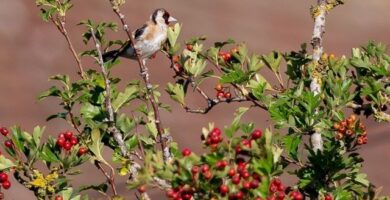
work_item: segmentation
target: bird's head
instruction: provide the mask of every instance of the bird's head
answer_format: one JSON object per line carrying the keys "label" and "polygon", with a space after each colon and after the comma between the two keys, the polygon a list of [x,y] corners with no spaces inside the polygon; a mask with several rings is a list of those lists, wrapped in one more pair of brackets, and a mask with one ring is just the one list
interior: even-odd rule
{"label": "bird's head", "polygon": [[156,9],[151,16],[151,20],[155,23],[158,24],[164,24],[169,25],[170,23],[177,22],[177,20],[171,16],[170,15],[165,9],[161,8],[160,9]]}

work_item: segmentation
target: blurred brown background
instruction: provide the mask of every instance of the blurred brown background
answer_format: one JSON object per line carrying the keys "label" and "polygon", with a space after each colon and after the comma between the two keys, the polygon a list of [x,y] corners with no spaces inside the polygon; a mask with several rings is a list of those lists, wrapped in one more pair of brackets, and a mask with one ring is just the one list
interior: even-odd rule
{"label": "blurred brown background", "polygon": [[[66,42],[53,25],[41,21],[38,10],[33,1],[21,0],[1,0],[0,6],[0,126],[20,125],[29,132],[36,125],[47,126],[46,134],[54,134],[72,127],[60,120],[54,120],[49,123],[44,120],[47,116],[61,110],[56,99],[50,99],[43,102],[36,102],[37,94],[52,85],[47,80],[49,76],[61,73],[71,74],[76,79],[76,64],[67,48]],[[291,1],[281,0],[265,1],[243,0],[198,0],[194,1],[172,0],[156,0],[138,1],[132,0],[122,9],[133,30],[144,22],[155,8],[164,7],[184,25],[180,41],[193,36],[206,34],[210,41],[221,41],[231,37],[239,41],[246,41],[251,51],[266,53],[275,49],[283,51],[297,50],[302,42],[310,42],[313,22],[309,14],[309,6],[316,2],[312,0],[297,0]],[[388,12],[390,0],[354,0],[332,11],[327,20],[325,43],[325,50],[339,56],[343,54],[349,55],[351,47],[358,47],[371,39],[390,44],[390,12]],[[169,127],[174,137],[181,145],[200,151],[199,131],[211,121],[222,127],[231,121],[233,111],[240,105],[236,104],[218,106],[207,115],[187,114],[163,92],[162,101],[172,105],[173,112],[163,112],[163,125]],[[383,124],[379,125],[368,119],[364,120],[368,122],[369,142],[361,151],[366,161],[363,169],[375,185],[384,186],[384,194],[390,194],[390,176],[387,172],[390,166],[389,125]],[[74,1],[75,7],[68,13],[67,24],[69,32],[78,51],[86,49],[81,40],[82,27],[75,25],[81,20],[89,18],[94,20],[117,21],[107,0]],[[164,87],[166,82],[171,81],[173,73],[169,70],[167,61],[159,54],[157,58],[149,62],[152,81],[161,85],[160,90]],[[114,74],[125,80],[138,78],[138,65],[132,61],[123,61],[121,65],[114,69]],[[5,192],[6,198],[14,200],[31,199],[32,195],[29,191],[15,182],[10,190]],[[100,173],[91,167],[85,166],[81,169],[89,173],[75,179],[76,184],[103,181]],[[245,119],[255,121],[261,129],[266,127],[267,114],[255,110],[246,115]],[[129,194],[127,199],[134,199],[130,192],[126,192],[124,180],[117,180],[121,193]],[[190,98],[187,103],[196,107],[204,105],[200,98]],[[120,31],[116,33],[110,33],[110,38],[125,39],[124,33]],[[83,60],[85,67],[98,69],[88,60]],[[206,90],[212,95],[212,82]],[[105,151],[108,159],[110,152]],[[165,199],[160,196],[154,199]]]}

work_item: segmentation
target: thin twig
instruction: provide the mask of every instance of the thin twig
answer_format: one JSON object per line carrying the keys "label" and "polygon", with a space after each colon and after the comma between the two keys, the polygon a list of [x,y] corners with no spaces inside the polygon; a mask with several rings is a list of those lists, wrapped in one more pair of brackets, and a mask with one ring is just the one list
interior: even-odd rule
{"label": "thin twig", "polygon": [[121,151],[122,156],[127,157],[128,157],[128,154],[126,146],[123,139],[122,135],[118,129],[115,124],[115,119],[111,98],[111,91],[110,82],[106,68],[105,68],[100,45],[95,35],[94,29],[91,27],[90,29],[94,43],[95,43],[96,49],[98,53],[98,62],[101,68],[103,74],[105,85],[105,106],[108,113],[108,124],[109,122],[108,132],[112,134],[119,147]]}
{"label": "thin twig", "polygon": [[117,194],[116,185],[115,187],[115,182],[113,174],[110,175],[106,170],[102,167],[100,162],[96,160],[95,162],[95,166],[100,170],[107,179],[107,181],[111,187],[112,191],[113,191],[113,195],[116,196]]}
{"label": "thin twig", "polygon": [[[156,99],[152,90],[152,85],[149,78],[148,68],[145,65],[139,54],[139,53],[136,49],[136,56],[140,69],[141,74],[147,89],[147,93],[149,97],[150,104],[152,105],[154,116],[154,122],[156,127],[160,142],[162,151],[163,151],[163,157],[164,161],[168,161],[171,160],[171,156],[170,151],[168,145],[168,138],[164,136],[164,130],[161,122],[159,110],[158,105],[156,101]],[[130,43],[134,48],[134,41],[132,35],[132,33],[127,23],[126,22],[125,17],[120,11],[118,7],[119,6],[115,4],[114,0],[109,0],[115,13],[119,18],[122,24],[123,28],[127,35]]]}
{"label": "thin twig", "polygon": [[[72,53],[72,54],[78,65],[79,70],[78,74],[80,75],[82,79],[86,79],[85,73],[82,65],[81,60],[76,51],[72,43],[69,35],[66,28],[66,20],[65,16],[59,16],[61,17],[57,17],[57,21],[52,18],[51,17],[52,22],[56,25],[58,30],[60,31],[67,41],[68,47]],[[59,0],[56,0],[57,3],[60,7],[61,3]]]}

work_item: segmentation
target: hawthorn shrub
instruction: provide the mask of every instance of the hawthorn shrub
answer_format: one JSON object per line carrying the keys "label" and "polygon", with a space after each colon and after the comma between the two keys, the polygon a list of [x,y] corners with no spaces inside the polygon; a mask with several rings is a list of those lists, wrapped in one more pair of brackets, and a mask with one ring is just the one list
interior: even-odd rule
{"label": "hawthorn shrub", "polygon": [[[37,127],[30,133],[18,127],[1,127],[0,132],[3,136],[5,153],[0,156],[0,181],[2,189],[9,189],[14,183],[10,182],[8,176],[13,176],[18,183],[33,191],[37,199],[74,200],[89,200],[83,191],[96,190],[108,199],[149,199],[148,188],[159,188],[165,193],[167,198],[175,200],[206,199],[289,199],[293,200],[312,199],[330,200],[335,199],[389,199],[379,196],[378,190],[361,171],[363,160],[358,151],[369,140],[363,117],[372,117],[379,122],[390,122],[390,117],[386,111],[390,100],[389,57],[385,44],[371,42],[360,48],[353,48],[351,57],[340,57],[323,52],[322,39],[324,32],[326,15],[335,7],[343,3],[339,0],[321,0],[310,10],[315,23],[312,41],[313,53],[309,53],[304,43],[299,50],[285,53],[275,51],[265,54],[250,53],[244,43],[237,43],[231,39],[216,43],[209,47],[204,46],[205,37],[194,37],[181,44],[176,41],[182,28],[179,23],[169,28],[167,41],[160,50],[170,61],[175,77],[165,88],[166,93],[189,113],[207,114],[212,108],[222,103],[245,102],[251,106],[238,108],[231,124],[224,127],[211,123],[202,129],[200,137],[205,151],[201,156],[188,149],[181,149],[163,125],[159,110],[169,110],[169,106],[158,100],[161,94],[157,86],[152,84],[145,64],[138,58],[142,79],[128,81],[125,90],[118,90],[118,84],[123,81],[110,74],[120,59],[103,63],[102,54],[114,46],[125,45],[121,40],[110,41],[104,36],[107,31],[117,31],[118,25],[112,22],[94,22],[88,19],[79,23],[86,28],[83,37],[85,44],[94,43],[94,47],[78,54],[74,49],[66,28],[66,12],[73,7],[70,0],[36,0],[44,21],[52,22],[67,41],[78,67],[80,80],[70,80],[69,75],[56,75],[49,78],[58,83],[39,95],[39,99],[54,97],[58,99],[62,110],[46,119],[60,118],[68,122],[73,131],[61,130],[56,138],[50,137],[44,142],[41,138],[45,128]],[[90,164],[99,169],[108,181],[77,187],[73,186],[70,179],[80,173],[76,168],[83,164]],[[271,120],[271,124],[256,124],[240,120],[248,109],[261,109],[267,111]],[[128,43],[133,44],[131,31],[120,8],[124,1],[110,0],[113,12],[119,17],[120,25],[128,35]],[[117,192],[115,181],[116,174],[127,177],[129,189],[136,189],[136,196],[126,197]],[[194,109],[186,103],[186,95],[191,89],[203,97],[207,106],[202,109]],[[215,94],[209,96],[202,89],[202,82],[206,79],[216,79]],[[84,69],[80,57],[93,57],[101,70]],[[279,176],[287,173],[297,178],[295,185],[285,185]],[[277,83],[271,83],[259,72],[264,68],[271,70],[276,78]],[[112,162],[105,159],[102,155],[103,148],[113,149]],[[37,163],[43,163],[46,169],[37,168]],[[124,108],[131,109],[130,115]]]}

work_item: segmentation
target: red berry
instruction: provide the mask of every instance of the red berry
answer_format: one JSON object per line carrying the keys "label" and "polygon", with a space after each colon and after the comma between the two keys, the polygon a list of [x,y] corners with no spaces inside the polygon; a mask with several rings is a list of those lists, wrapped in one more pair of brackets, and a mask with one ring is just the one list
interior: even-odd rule
{"label": "red berry", "polygon": [[204,164],[201,169],[203,173],[205,173],[209,171],[209,166],[206,164]]}
{"label": "red berry", "polygon": [[139,193],[143,193],[146,192],[146,187],[144,185],[140,185],[142,186],[139,186],[137,190],[138,190]]}
{"label": "red berry", "polygon": [[199,173],[199,167],[197,166],[193,166],[191,170],[192,174],[194,175],[198,173]]}
{"label": "red berry", "polygon": [[226,99],[230,99],[232,96],[230,92],[226,92],[224,95],[224,96]]}
{"label": "red berry", "polygon": [[11,183],[7,180],[3,182],[2,183],[2,187],[5,189],[9,189],[11,187]]}
{"label": "red berry", "polygon": [[8,180],[8,175],[6,173],[2,172],[0,172],[0,182],[3,182]]}
{"label": "red berry", "polygon": [[67,151],[68,151],[72,148],[72,144],[68,141],[66,141],[63,146],[63,148]]}
{"label": "red berry", "polygon": [[210,171],[206,171],[204,174],[204,176],[206,180],[210,180],[212,177],[212,173]]}
{"label": "red berry", "polygon": [[219,189],[220,193],[223,195],[227,194],[229,191],[229,187],[226,185],[221,185]]}
{"label": "red berry", "polygon": [[65,138],[58,138],[56,143],[59,147],[63,147],[65,143]]}
{"label": "red berry", "polygon": [[88,151],[89,150],[85,147],[80,147],[78,152],[78,156],[81,156],[87,153]]}
{"label": "red berry", "polygon": [[333,198],[330,194],[326,194],[324,200],[333,200]]}
{"label": "red berry", "polygon": [[60,133],[58,136],[58,138],[64,138],[65,140],[65,136],[64,133]]}
{"label": "red berry", "polygon": [[241,175],[244,179],[248,179],[250,177],[250,173],[249,172],[245,170],[246,171],[243,171],[240,173]]}
{"label": "red berry", "polygon": [[209,138],[211,139],[211,143],[215,144],[220,142],[221,141],[221,137],[217,135],[213,135]]}
{"label": "red berry", "polygon": [[224,92],[222,91],[218,91],[216,95],[218,99],[219,98],[223,98],[224,96]]}
{"label": "red berry", "polygon": [[225,168],[227,165],[228,164],[227,161],[223,160],[221,161],[217,161],[216,166],[216,168],[221,170]]}
{"label": "red berry", "polygon": [[245,194],[241,191],[240,191],[238,192],[237,192],[235,196],[237,200],[238,199],[243,199],[244,195]]}
{"label": "red berry", "polygon": [[233,176],[232,179],[232,183],[237,185],[238,184],[240,183],[240,179],[241,179],[239,174],[237,174]]}
{"label": "red berry", "polygon": [[251,182],[243,182],[242,185],[243,189],[248,190],[251,188],[250,183]]}
{"label": "red berry", "polygon": [[63,197],[59,195],[57,195],[56,197],[55,195],[55,200],[63,200]]}
{"label": "red berry", "polygon": [[261,138],[262,136],[262,131],[257,129],[253,131],[251,135],[251,138],[255,140]]}
{"label": "red berry", "polygon": [[278,186],[273,183],[271,183],[269,189],[269,191],[272,193],[276,193],[274,192],[278,191]]}
{"label": "red berry", "polygon": [[295,194],[294,200],[302,200],[303,199],[303,195],[299,192],[297,190],[296,196]]}
{"label": "red berry", "polygon": [[250,186],[252,189],[256,189],[259,185],[259,181],[257,180],[253,180],[250,182]]}
{"label": "red berry", "polygon": [[13,142],[10,140],[6,140],[4,143],[4,145],[8,148],[12,148],[13,146]]}
{"label": "red berry", "polygon": [[172,190],[170,189],[166,191],[166,196],[169,198],[173,198],[175,194],[176,193]]}
{"label": "red berry", "polygon": [[248,147],[246,148],[251,148],[251,140],[247,139],[243,139],[245,140],[241,140],[243,141],[241,142],[243,146]]}
{"label": "red berry", "polygon": [[261,178],[259,174],[255,173],[252,174],[253,179],[258,180],[256,181],[260,181]]}
{"label": "red berry", "polygon": [[222,132],[221,133],[221,129],[217,128],[213,128],[211,132],[212,133],[217,134],[215,135],[220,136]]}
{"label": "red berry", "polygon": [[232,167],[228,172],[228,176],[231,177],[233,177],[236,173],[236,172]]}
{"label": "red berry", "polygon": [[67,130],[64,134],[65,138],[69,140],[72,138],[73,134],[72,132],[68,131]]}
{"label": "red berry", "polygon": [[74,145],[78,144],[78,140],[77,137],[73,137],[75,136],[71,137],[70,142],[73,146]]}
{"label": "red berry", "polygon": [[6,127],[2,127],[1,129],[0,127],[0,133],[5,136],[7,136],[9,132],[7,128]]}
{"label": "red berry", "polygon": [[187,148],[186,148],[182,150],[182,155],[185,156],[189,156],[191,154],[191,150]]}
{"label": "red berry", "polygon": [[182,196],[183,200],[190,200],[192,197],[192,195],[188,193],[186,193],[182,194]]}

